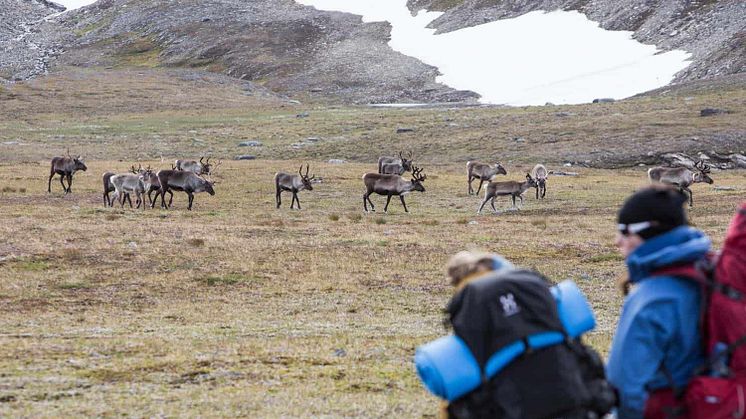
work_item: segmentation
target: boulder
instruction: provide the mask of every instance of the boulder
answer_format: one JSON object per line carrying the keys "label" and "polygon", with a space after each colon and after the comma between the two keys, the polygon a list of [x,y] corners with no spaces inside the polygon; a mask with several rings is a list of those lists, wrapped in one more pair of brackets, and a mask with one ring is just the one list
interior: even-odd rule
{"label": "boulder", "polygon": [[252,155],[238,155],[240,156],[236,156],[235,160],[252,160],[256,159],[256,156]]}
{"label": "boulder", "polygon": [[415,130],[414,128],[406,127],[398,127],[396,131],[397,134],[402,133],[414,132]]}
{"label": "boulder", "polygon": [[615,102],[615,99],[611,98],[597,98],[593,100],[592,103],[611,103]]}
{"label": "boulder", "polygon": [[263,145],[261,141],[255,140],[252,140],[248,141],[241,142],[237,145],[240,147],[259,147]]}

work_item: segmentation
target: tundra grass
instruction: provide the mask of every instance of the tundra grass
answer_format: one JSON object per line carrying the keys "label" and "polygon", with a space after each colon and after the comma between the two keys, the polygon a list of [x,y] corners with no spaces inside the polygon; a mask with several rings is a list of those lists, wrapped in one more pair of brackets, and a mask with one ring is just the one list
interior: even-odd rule
{"label": "tundra grass", "polygon": [[[434,417],[438,402],[421,387],[411,362],[415,347],[445,333],[442,312],[452,292],[444,277],[444,266],[451,254],[467,248],[501,253],[518,265],[538,269],[554,282],[571,278],[586,292],[598,317],[598,328],[587,340],[603,353],[607,351],[622,300],[615,283],[625,270],[613,244],[615,212],[625,196],[645,184],[645,170],[578,170],[579,177],[549,177],[547,199],[537,200],[529,189],[521,211],[507,211],[508,199],[497,201],[500,214],[475,214],[481,197],[468,196],[463,165],[425,165],[427,192],[407,195],[408,215],[396,199],[383,215],[384,197],[372,196],[377,213],[362,213],[362,174],[375,169],[375,164],[311,162],[311,170],[324,181],[299,195],[303,210],[289,210],[290,196],[284,194],[282,208],[275,209],[272,177],[276,170],[295,171],[301,160],[224,162],[217,172],[216,196],[197,194],[192,212],[186,211],[186,195],[177,192],[172,210],[103,208],[99,175],[106,170],[125,171],[132,162],[89,160],[89,170],[75,175],[72,194],[64,196],[56,178],[48,195],[45,164],[0,164],[0,350],[0,417],[138,416],[363,417]],[[744,171],[715,172],[716,186],[734,186],[734,191],[719,191],[708,185],[694,185],[695,205],[689,216],[719,244],[734,210],[744,196]],[[507,165],[508,179],[522,179],[529,165]],[[142,164],[163,167],[169,163],[145,160]]]}

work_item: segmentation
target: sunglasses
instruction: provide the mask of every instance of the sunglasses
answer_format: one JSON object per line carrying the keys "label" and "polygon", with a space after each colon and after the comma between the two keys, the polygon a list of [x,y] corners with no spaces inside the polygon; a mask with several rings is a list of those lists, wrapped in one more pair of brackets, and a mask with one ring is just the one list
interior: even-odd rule
{"label": "sunglasses", "polygon": [[644,222],[633,223],[627,224],[618,224],[617,228],[620,233],[625,236],[632,234],[637,234],[651,227],[660,225],[659,223],[654,221],[646,221]]}

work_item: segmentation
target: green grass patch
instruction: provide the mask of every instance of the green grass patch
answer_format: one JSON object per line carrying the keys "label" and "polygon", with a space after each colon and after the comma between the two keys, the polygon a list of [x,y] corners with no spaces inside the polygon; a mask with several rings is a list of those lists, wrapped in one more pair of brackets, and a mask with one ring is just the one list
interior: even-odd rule
{"label": "green grass patch", "polygon": [[618,262],[624,260],[623,256],[617,252],[612,252],[608,253],[605,253],[592,256],[586,260],[591,263],[592,263],[613,262],[611,261]]}

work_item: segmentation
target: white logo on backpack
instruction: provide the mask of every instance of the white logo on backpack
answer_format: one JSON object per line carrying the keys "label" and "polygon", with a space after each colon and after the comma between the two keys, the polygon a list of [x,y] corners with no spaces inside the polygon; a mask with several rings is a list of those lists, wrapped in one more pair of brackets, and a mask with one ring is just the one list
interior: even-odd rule
{"label": "white logo on backpack", "polygon": [[511,316],[517,314],[520,310],[518,306],[512,293],[508,293],[508,294],[500,296],[499,300],[502,305],[503,312],[506,317]]}

